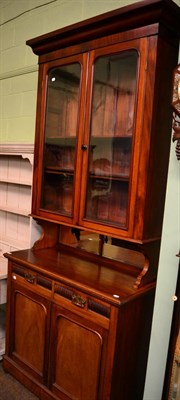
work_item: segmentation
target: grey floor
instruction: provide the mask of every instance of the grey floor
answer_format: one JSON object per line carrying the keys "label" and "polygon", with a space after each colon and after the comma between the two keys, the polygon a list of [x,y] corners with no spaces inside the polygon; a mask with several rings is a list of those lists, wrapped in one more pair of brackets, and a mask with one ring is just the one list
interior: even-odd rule
{"label": "grey floor", "polygon": [[0,361],[0,400],[37,400],[38,398],[30,392],[22,385],[9,374],[4,372],[2,364],[2,361]]}

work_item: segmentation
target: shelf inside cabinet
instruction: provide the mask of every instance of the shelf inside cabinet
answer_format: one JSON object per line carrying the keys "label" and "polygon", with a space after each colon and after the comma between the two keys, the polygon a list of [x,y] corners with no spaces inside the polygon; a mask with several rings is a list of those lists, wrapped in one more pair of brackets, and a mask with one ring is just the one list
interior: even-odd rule
{"label": "shelf inside cabinet", "polygon": [[51,167],[53,166],[48,166],[46,167],[44,172],[47,174],[57,174],[65,176],[72,176],[74,172],[75,171],[63,168],[57,166]]}
{"label": "shelf inside cabinet", "polygon": [[49,149],[55,152],[56,152],[57,149],[58,151],[58,147],[74,147],[74,146],[76,142],[76,136],[64,136],[59,135],[57,136],[51,137],[47,137],[46,144],[48,147],[49,145]]}
{"label": "shelf inside cabinet", "polygon": [[44,171],[44,190],[43,195],[41,201],[41,207],[45,209],[56,213],[70,216],[72,212],[73,198],[73,179],[74,175],[72,171],[71,172],[60,169],[53,168],[49,168]]}
{"label": "shelf inside cabinet", "polygon": [[106,173],[92,172],[91,171],[89,172],[90,178],[95,179],[109,180],[120,181],[128,181],[129,179],[129,174],[116,174],[118,175],[108,173],[108,172]]}
{"label": "shelf inside cabinet", "polygon": [[89,168],[89,173],[96,176],[108,176],[114,179],[118,178],[121,179],[128,179],[130,171],[131,155],[132,137],[91,137],[91,148]]}
{"label": "shelf inside cabinet", "polygon": [[68,137],[68,136],[65,138],[61,138],[57,137],[50,140],[49,137],[45,144],[44,153],[44,168],[47,169],[53,168],[59,170],[73,170],[74,168],[75,156],[76,138]]}
{"label": "shelf inside cabinet", "polygon": [[119,135],[121,134],[114,136],[116,135],[99,136],[98,134],[97,136],[93,134],[91,141],[92,145],[95,145],[96,143],[104,141],[104,142],[109,141],[110,141],[115,144],[116,142],[116,145],[119,141],[119,145],[121,142],[121,145],[126,142],[128,142],[132,141],[132,134],[128,136],[126,135]]}
{"label": "shelf inside cabinet", "polygon": [[109,225],[113,224],[121,227],[126,226],[127,220],[127,213],[128,191],[129,187],[128,180],[117,180],[101,178],[94,177],[94,179],[89,179],[88,188],[88,192],[87,190],[88,197],[86,215],[88,219],[96,220],[100,221]]}

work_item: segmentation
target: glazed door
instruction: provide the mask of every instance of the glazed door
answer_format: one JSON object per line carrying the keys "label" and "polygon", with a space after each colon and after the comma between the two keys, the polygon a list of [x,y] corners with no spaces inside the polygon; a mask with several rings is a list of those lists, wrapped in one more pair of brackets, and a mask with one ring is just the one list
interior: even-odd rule
{"label": "glazed door", "polygon": [[103,363],[107,341],[107,331],[103,328],[95,324],[72,312],[58,306],[54,305],[52,316],[52,326],[51,361],[51,369],[50,390],[56,395],[64,400],[97,400],[101,398],[106,398],[102,396],[103,384],[102,380],[104,367]]}
{"label": "glazed door", "polygon": [[39,134],[38,152],[35,156],[35,161],[33,193],[33,214],[49,219],[98,231],[111,235],[129,236],[133,234],[135,200],[136,196],[142,127],[145,78],[147,62],[148,46],[147,37],[125,43],[119,43],[92,51],[81,55],[63,58],[40,66],[40,85],[43,82],[38,105],[41,111],[41,116],[38,120],[37,131],[42,132],[43,140]]}
{"label": "glazed door", "polygon": [[[42,70],[42,78],[40,77],[40,82],[44,84],[41,96],[42,102],[39,106],[41,110],[42,119],[40,119],[39,130],[41,134],[39,138],[39,149],[38,154],[34,161],[38,163],[37,170],[35,166],[35,181],[37,181],[37,185],[35,184],[33,200],[33,210],[41,216],[70,223],[76,223],[78,217],[79,191],[75,189],[79,183],[79,176],[81,160],[81,139],[83,119],[80,115],[85,113],[81,112],[82,105],[84,106],[86,66],[87,59],[86,55],[73,57],[70,57],[45,64]],[[43,140],[40,139],[42,134]]]}
{"label": "glazed door", "polygon": [[[141,120],[136,121],[137,109],[143,106],[143,85],[146,66],[147,46],[146,39],[110,46],[91,52],[89,70],[92,74],[89,78],[87,115],[84,139],[84,148],[90,151],[84,151],[84,157],[83,161],[86,166],[83,170],[83,190],[81,199],[80,224],[92,229],[96,223],[95,229],[118,234],[120,229],[125,236],[133,227],[133,215],[136,190]],[[140,111],[139,115],[144,114]]]}

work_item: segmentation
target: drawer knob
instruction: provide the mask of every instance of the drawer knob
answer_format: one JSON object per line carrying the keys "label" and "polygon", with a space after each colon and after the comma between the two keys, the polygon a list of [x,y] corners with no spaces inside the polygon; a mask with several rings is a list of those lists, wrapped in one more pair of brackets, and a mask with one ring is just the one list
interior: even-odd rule
{"label": "drawer knob", "polygon": [[86,303],[86,299],[82,298],[81,296],[77,295],[74,294],[72,297],[72,303],[77,306],[81,308],[84,308]]}

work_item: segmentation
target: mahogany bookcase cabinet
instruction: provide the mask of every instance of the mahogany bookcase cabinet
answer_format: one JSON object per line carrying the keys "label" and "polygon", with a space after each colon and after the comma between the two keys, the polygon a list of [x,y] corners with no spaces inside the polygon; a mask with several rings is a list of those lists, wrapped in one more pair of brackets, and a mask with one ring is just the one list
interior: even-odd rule
{"label": "mahogany bookcase cabinet", "polygon": [[143,395],[161,235],[171,133],[172,115],[171,105],[172,73],[177,62],[180,30],[180,8],[169,0],[153,0],[140,2],[55,31],[28,41],[39,60],[39,71],[33,189],[32,216],[42,227],[42,236],[31,249],[5,254],[9,261],[8,282],[6,353],[3,361],[4,367],[41,399],[84,400],[142,400]]}

